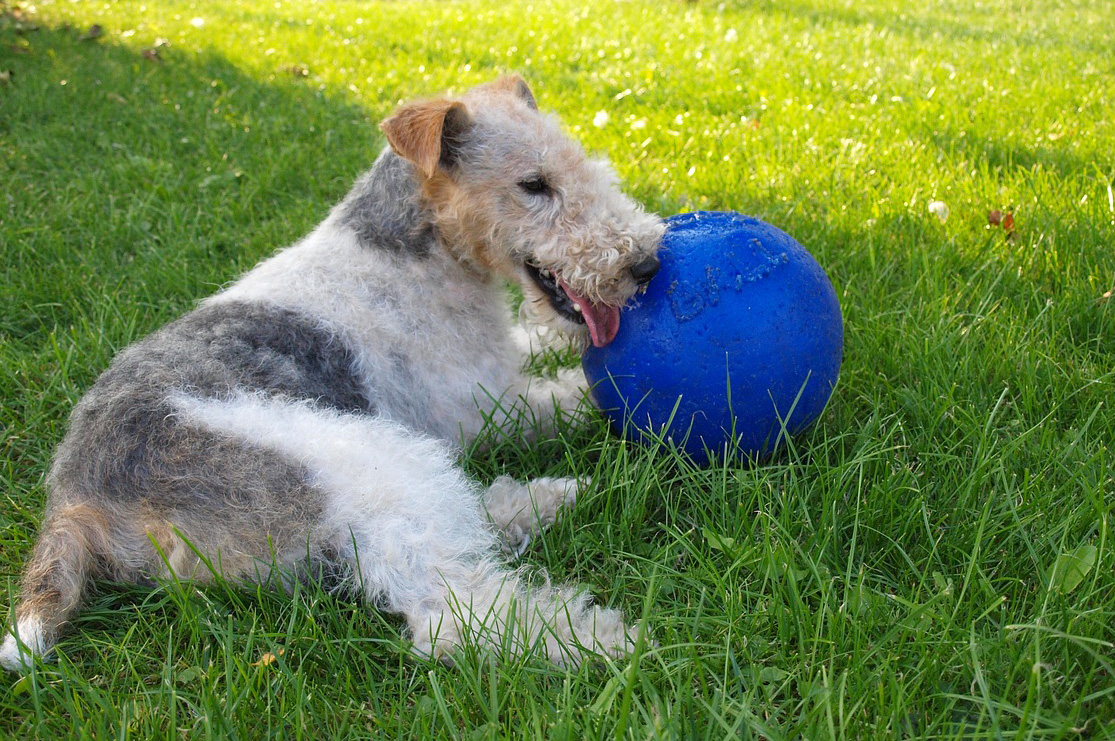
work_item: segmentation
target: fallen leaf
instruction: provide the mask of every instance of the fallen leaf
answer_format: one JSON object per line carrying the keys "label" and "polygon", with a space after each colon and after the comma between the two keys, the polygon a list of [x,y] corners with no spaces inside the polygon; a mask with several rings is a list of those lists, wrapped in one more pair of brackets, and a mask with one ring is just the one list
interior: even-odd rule
{"label": "fallen leaf", "polygon": [[277,655],[271,652],[266,652],[261,656],[260,660],[251,664],[251,666],[259,667],[260,666],[268,666],[275,663],[278,659],[278,657],[284,655],[285,649],[279,647]]}
{"label": "fallen leaf", "polygon": [[1012,213],[1008,212],[1003,216],[1002,221],[1002,226],[1005,231],[1009,232],[1013,231],[1014,227],[1014,218]]}
{"label": "fallen leaf", "polygon": [[995,209],[988,212],[988,221],[989,225],[997,226],[1001,225],[1002,220],[1003,216],[1001,210]]}
{"label": "fallen leaf", "polygon": [[736,544],[736,539],[719,534],[707,528],[703,528],[702,531],[710,548],[714,550],[730,553],[735,550]]}
{"label": "fallen leaf", "polygon": [[194,666],[185,668],[178,672],[176,676],[176,681],[179,683],[186,684],[191,683],[205,676],[206,671],[199,667]]}
{"label": "fallen leaf", "polygon": [[141,56],[148,61],[162,62],[161,50],[170,47],[170,42],[165,38],[160,37],[155,40],[153,45],[145,49],[141,52]]}
{"label": "fallen leaf", "polygon": [[790,673],[778,667],[770,666],[762,668],[758,673],[758,679],[760,683],[768,684],[781,682],[791,676]]}
{"label": "fallen leaf", "polygon": [[32,686],[32,676],[29,674],[22,676],[22,677],[11,685],[10,692],[13,697],[19,695],[28,693]]}
{"label": "fallen leaf", "polygon": [[102,26],[98,24],[92,24],[84,35],[80,37],[80,41],[90,41],[98,39],[104,34],[104,30]]}
{"label": "fallen leaf", "polygon": [[1105,301],[1111,299],[1115,293],[1115,289],[1106,291],[1100,298],[1099,301]]}
{"label": "fallen leaf", "polygon": [[305,77],[309,76],[309,70],[305,65],[295,64],[296,65],[291,65],[283,69],[283,71],[295,77]]}

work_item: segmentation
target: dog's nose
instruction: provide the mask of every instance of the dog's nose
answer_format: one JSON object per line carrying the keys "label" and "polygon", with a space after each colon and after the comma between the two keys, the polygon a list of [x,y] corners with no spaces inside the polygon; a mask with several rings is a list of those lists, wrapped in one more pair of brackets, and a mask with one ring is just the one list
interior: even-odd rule
{"label": "dog's nose", "polygon": [[630,272],[634,280],[640,285],[644,285],[649,282],[660,269],[661,263],[654,255],[645,257],[630,268]]}

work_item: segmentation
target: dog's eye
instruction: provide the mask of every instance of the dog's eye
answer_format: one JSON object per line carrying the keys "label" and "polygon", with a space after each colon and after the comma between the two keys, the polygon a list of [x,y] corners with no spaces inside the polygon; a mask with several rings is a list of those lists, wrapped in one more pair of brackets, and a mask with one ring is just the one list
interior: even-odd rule
{"label": "dog's eye", "polygon": [[548,195],[551,191],[549,184],[545,178],[539,174],[525,179],[519,182],[519,187],[530,194]]}

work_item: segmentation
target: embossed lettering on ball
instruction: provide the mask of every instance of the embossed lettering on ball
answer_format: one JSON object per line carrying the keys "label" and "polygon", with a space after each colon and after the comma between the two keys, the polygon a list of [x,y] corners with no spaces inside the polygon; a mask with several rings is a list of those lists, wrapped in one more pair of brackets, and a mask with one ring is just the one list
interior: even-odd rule
{"label": "embossed lettering on ball", "polygon": [[703,466],[712,455],[762,458],[815,421],[823,412],[837,381],[843,350],[843,326],[839,303],[829,278],[813,257],[788,234],[760,220],[732,212],[697,212],[669,217],[660,257],[663,265],[642,296],[624,310],[617,337],[604,347],[589,347],[582,359],[595,402],[605,413],[615,431],[640,442],[666,438]]}

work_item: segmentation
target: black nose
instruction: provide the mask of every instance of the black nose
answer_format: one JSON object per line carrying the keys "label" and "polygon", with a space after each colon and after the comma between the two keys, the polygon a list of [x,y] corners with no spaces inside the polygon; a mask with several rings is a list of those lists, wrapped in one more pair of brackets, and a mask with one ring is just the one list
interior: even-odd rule
{"label": "black nose", "polygon": [[631,267],[630,272],[635,281],[640,285],[646,284],[656,275],[660,268],[661,264],[659,260],[654,256],[647,256]]}

